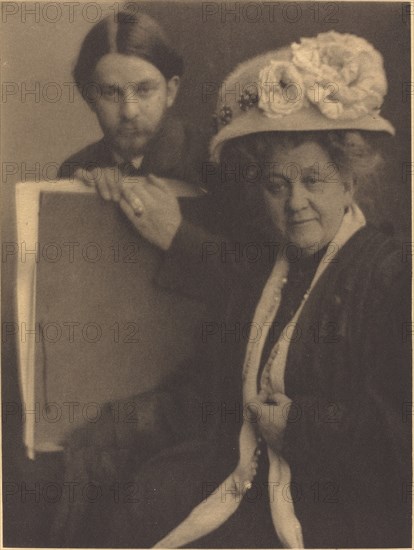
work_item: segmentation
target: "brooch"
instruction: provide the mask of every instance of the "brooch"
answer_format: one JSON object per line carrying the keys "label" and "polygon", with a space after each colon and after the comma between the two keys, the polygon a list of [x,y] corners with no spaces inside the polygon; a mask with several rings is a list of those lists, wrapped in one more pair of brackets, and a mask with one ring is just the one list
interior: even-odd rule
{"label": "brooch", "polygon": [[219,130],[219,126],[220,122],[223,125],[227,125],[231,122],[232,118],[232,110],[229,106],[225,106],[220,109],[218,116],[217,114],[213,114],[213,130],[216,134]]}
{"label": "brooch", "polygon": [[257,104],[259,100],[258,94],[257,91],[253,91],[245,90],[241,95],[239,100],[238,101],[241,110],[246,111]]}

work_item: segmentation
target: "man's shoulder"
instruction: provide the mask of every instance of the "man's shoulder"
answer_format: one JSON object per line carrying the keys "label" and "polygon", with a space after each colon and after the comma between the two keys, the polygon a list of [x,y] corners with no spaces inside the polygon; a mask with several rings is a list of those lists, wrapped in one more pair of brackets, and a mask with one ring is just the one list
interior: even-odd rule
{"label": "man's shoulder", "polygon": [[111,160],[111,154],[103,139],[88,145],[66,159],[59,168],[58,177],[64,179],[69,179],[73,178],[74,174],[77,169],[89,169],[107,166]]}
{"label": "man's shoulder", "polygon": [[207,137],[193,124],[185,118],[174,115],[167,115],[162,126],[150,145],[145,155],[142,167],[145,171],[154,173],[159,176],[179,179],[193,183],[200,184],[203,164],[208,156]]}

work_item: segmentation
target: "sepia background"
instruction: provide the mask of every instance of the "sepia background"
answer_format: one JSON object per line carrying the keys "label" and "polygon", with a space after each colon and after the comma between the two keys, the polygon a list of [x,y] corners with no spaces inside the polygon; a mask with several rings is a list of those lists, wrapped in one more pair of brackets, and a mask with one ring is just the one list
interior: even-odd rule
{"label": "sepia background", "polygon": [[[388,165],[381,178],[369,192],[369,201],[361,190],[361,199],[368,217],[403,241],[410,241],[410,188],[408,163],[410,159],[410,33],[408,17],[409,4],[394,2],[342,2],[328,3],[303,2],[275,3],[273,18],[263,2],[169,2],[139,2],[140,8],[156,18],[166,30],[185,61],[185,72],[176,106],[177,112],[194,122],[204,131],[209,131],[216,98],[215,93],[203,94],[207,84],[209,90],[217,88],[225,76],[238,63],[261,52],[286,45],[300,38],[331,30],[353,33],[368,40],[382,53],[389,83],[389,91],[381,113],[396,126],[396,139],[384,152]],[[62,7],[61,17],[53,6],[44,11],[43,3],[12,3],[3,3],[2,44],[2,123],[1,130],[3,243],[16,241],[15,223],[14,186],[17,181],[48,177],[53,179],[55,164],[59,165],[65,158],[87,144],[100,138],[101,134],[94,116],[77,92],[72,96],[73,86],[71,72],[83,37],[98,20],[114,11],[115,2],[106,4],[90,3],[90,8],[84,14],[78,5],[70,15],[68,8]],[[3,399],[10,401],[17,399],[18,393],[16,358],[16,343],[10,338],[3,337]],[[7,258],[2,263],[3,323],[15,320],[15,260]],[[14,455],[21,470],[33,467],[24,460],[19,422],[3,425],[3,451],[10,457]],[[10,521],[8,543],[32,544],[34,539],[21,539]]]}

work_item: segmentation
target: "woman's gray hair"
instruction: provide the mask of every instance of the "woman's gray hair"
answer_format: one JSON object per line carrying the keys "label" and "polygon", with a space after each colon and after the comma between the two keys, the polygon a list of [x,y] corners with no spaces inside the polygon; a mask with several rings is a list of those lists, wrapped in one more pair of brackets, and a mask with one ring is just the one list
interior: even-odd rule
{"label": "woman's gray hair", "polygon": [[291,132],[267,132],[252,134],[231,140],[224,145],[221,154],[221,163],[229,165],[239,163],[239,173],[243,174],[242,165],[255,164],[261,166],[270,161],[276,146],[283,148],[296,147],[307,141],[313,141],[317,143],[326,151],[340,173],[351,175],[354,183],[360,183],[367,177],[376,175],[384,163],[376,142],[383,137],[372,132],[352,130],[339,130],[337,131]]}

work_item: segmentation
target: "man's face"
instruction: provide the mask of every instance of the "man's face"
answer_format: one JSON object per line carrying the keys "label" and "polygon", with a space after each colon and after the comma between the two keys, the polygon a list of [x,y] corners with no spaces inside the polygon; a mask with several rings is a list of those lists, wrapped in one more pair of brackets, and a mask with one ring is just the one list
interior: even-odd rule
{"label": "man's face", "polygon": [[123,157],[129,160],[143,153],[147,144],[158,129],[167,110],[174,103],[179,83],[178,77],[173,77],[169,82],[156,67],[147,61],[138,57],[114,53],[110,53],[100,58],[93,75],[93,81],[99,89],[95,99],[89,103],[96,114],[103,132],[111,147]]}

